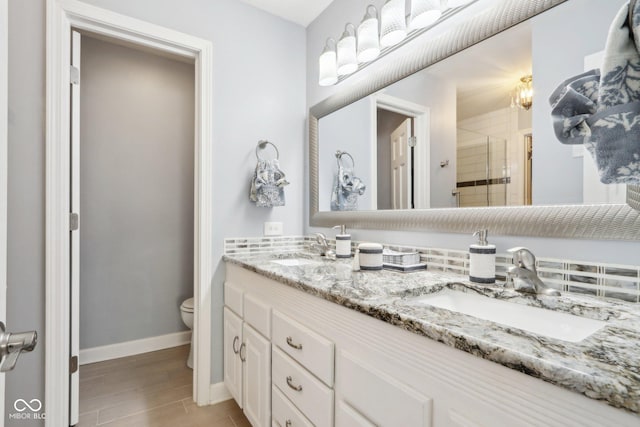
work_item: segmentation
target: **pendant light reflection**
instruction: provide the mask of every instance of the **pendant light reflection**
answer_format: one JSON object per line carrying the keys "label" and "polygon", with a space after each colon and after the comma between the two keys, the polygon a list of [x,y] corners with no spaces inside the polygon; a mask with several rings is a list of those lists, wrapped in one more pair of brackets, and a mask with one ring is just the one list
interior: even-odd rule
{"label": "pendant light reflection", "polygon": [[[357,62],[355,27],[353,24],[349,23],[345,25],[345,29],[340,39],[337,44],[337,74],[340,76],[348,75],[354,72],[358,69],[358,60]],[[351,26],[353,33],[348,32]]]}
{"label": "pendant light reflection", "polygon": [[381,10],[381,30],[380,45],[384,47],[392,46],[403,40],[407,34],[406,28],[405,7],[405,0],[387,0]]}
{"label": "pendant light reflection", "polygon": [[410,30],[413,30],[423,28],[433,24],[442,16],[442,0],[411,0]]}
{"label": "pendant light reflection", "polygon": [[525,110],[529,110],[532,106],[533,91],[532,82],[532,75],[528,75],[520,78],[520,83],[516,86],[512,100],[512,105]]}
{"label": "pendant light reflection", "polygon": [[359,63],[368,62],[378,57],[380,53],[380,47],[378,37],[378,26],[377,9],[372,5],[368,5],[366,12],[357,30],[357,59]]}
{"label": "pendant light reflection", "polygon": [[[319,86],[330,86],[336,84],[338,79],[337,70],[336,50],[335,48],[336,44],[334,38],[328,38],[322,53],[319,58]],[[333,43],[333,47],[329,46]]]}

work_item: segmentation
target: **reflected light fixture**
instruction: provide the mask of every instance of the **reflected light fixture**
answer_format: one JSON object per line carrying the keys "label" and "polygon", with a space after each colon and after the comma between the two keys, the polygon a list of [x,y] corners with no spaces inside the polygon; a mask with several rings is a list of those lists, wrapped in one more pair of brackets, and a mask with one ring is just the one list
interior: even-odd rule
{"label": "reflected light fixture", "polygon": [[386,1],[381,10],[381,26],[380,45],[383,47],[387,47],[395,45],[404,39],[407,36],[405,10],[405,0],[386,0]]}
{"label": "reflected light fixture", "polygon": [[[344,32],[337,44],[337,74],[340,76],[348,75],[354,72],[358,69],[358,65],[356,49],[356,45],[355,26],[350,23],[346,23]],[[349,33],[349,28],[352,28],[353,33]]]}
{"label": "reflected light fixture", "polygon": [[[336,51],[335,47],[336,43],[333,38],[328,38],[322,53],[319,58],[319,86],[327,86],[334,85],[338,81],[337,70],[337,66]],[[333,47],[329,46],[333,43]]]}
{"label": "reflected light fixture", "polygon": [[469,3],[473,0],[443,0],[446,1],[446,7],[449,8],[456,8],[467,4],[468,3]]}
{"label": "reflected light fixture", "polygon": [[411,11],[409,28],[412,30],[423,28],[435,23],[442,15],[442,0],[411,0]]}
{"label": "reflected light fixture", "polygon": [[378,24],[377,9],[371,4],[367,6],[366,12],[357,30],[357,59],[359,63],[368,62],[378,57],[380,53],[380,47],[378,37]]}
{"label": "reflected light fixture", "polygon": [[514,94],[512,98],[512,106],[514,106],[525,110],[529,110],[532,105],[533,92],[532,79],[532,75],[528,75],[521,78],[519,83],[514,90]]}

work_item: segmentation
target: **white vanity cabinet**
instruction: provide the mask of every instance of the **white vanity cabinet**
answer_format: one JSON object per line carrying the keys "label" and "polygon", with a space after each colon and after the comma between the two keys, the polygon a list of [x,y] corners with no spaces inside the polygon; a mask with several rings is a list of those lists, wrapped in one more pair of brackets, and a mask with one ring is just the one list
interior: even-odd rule
{"label": "white vanity cabinet", "polygon": [[228,281],[225,286],[224,331],[224,382],[230,393],[242,409],[245,415],[254,427],[267,427],[271,425],[271,344],[270,340],[271,328],[271,308],[252,295],[235,286]]}
{"label": "white vanity cabinet", "polygon": [[[271,341],[271,385],[269,389],[272,415],[268,425],[279,427],[373,427],[472,427],[476,426],[509,427],[527,426],[566,427],[639,426],[640,417],[595,400],[437,342],[428,338],[259,275],[234,264],[227,264],[227,281],[238,284],[245,297],[232,296],[224,302],[242,301],[245,324],[247,320],[247,301],[255,300],[271,308],[271,322],[268,333],[256,329],[260,337]],[[230,308],[228,304],[225,313],[225,380],[233,378],[236,367],[227,363],[227,357],[233,355],[233,336],[239,326],[226,318]],[[268,323],[263,316],[253,323]],[[233,393],[234,382],[229,381],[229,391]],[[259,393],[263,392],[265,386],[261,381]]]}

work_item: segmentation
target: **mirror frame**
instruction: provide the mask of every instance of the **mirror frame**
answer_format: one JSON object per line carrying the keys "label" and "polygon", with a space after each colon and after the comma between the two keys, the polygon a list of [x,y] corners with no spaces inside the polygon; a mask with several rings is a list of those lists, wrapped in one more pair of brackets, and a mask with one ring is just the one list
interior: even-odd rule
{"label": "mirror frame", "polygon": [[450,29],[435,39],[417,38],[401,50],[404,54],[381,60],[366,77],[310,108],[309,113],[309,212],[310,226],[327,227],[342,224],[358,229],[406,230],[460,233],[470,233],[481,228],[488,228],[493,235],[509,235],[587,239],[640,240],[640,194],[640,186],[627,186],[627,204],[531,206],[468,208],[446,208],[415,210],[347,211],[319,211],[319,169],[318,120],[331,113],[452,55],[568,0],[505,0],[485,12]]}

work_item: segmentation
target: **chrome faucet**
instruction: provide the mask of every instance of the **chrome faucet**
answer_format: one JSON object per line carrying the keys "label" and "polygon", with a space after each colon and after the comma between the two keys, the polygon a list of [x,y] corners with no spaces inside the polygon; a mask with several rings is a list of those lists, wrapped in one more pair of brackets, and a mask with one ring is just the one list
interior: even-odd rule
{"label": "chrome faucet", "polygon": [[522,247],[516,247],[507,250],[507,252],[512,253],[514,265],[508,268],[507,273],[507,287],[511,282],[516,291],[525,293],[540,294],[551,296],[560,296],[560,292],[547,286],[538,276],[535,264],[535,256],[529,249]]}
{"label": "chrome faucet", "polygon": [[318,250],[321,256],[325,256],[327,258],[331,259],[335,259],[335,251],[332,249],[330,247],[325,234],[321,233],[315,233],[316,241],[311,245],[312,249]]}

